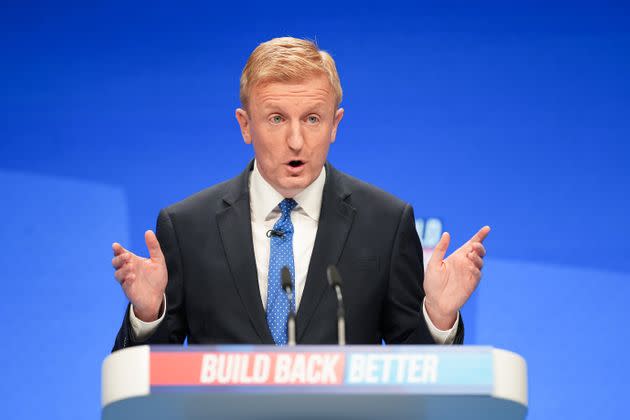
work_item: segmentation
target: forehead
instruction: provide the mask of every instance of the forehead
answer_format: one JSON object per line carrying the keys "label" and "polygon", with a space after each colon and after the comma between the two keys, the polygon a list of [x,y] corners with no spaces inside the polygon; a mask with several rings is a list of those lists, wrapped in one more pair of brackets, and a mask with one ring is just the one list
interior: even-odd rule
{"label": "forehead", "polygon": [[251,104],[255,107],[267,107],[287,105],[312,105],[320,103],[326,105],[334,103],[335,99],[333,90],[328,79],[325,75],[317,75],[301,81],[290,81],[286,82],[280,81],[263,82],[256,85],[252,88],[250,98]]}

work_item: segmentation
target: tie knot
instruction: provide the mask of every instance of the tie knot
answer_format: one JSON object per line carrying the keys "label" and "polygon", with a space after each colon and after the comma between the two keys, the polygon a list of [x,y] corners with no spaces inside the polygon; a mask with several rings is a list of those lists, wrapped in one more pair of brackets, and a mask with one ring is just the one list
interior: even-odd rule
{"label": "tie knot", "polygon": [[279,207],[281,211],[283,216],[288,217],[291,211],[297,206],[297,202],[291,198],[287,198],[280,202]]}

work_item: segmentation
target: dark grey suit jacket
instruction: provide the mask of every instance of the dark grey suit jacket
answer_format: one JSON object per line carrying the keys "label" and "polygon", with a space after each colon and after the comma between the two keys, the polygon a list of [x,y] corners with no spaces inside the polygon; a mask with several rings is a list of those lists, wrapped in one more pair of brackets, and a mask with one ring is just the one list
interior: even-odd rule
{"label": "dark grey suit jacket", "polygon": [[[343,278],[347,339],[348,344],[379,344],[383,341],[394,344],[430,344],[434,342],[423,317],[421,304],[424,296],[422,250],[416,230],[412,207],[393,196],[337,170],[327,163],[327,173],[318,228],[303,294],[296,318],[298,344],[336,344],[336,297],[327,282],[325,270],[328,265],[336,264]],[[168,275],[166,316],[155,333],[144,342],[134,341],[127,310],[113,350],[139,344],[183,343],[186,338],[190,344],[273,344],[260,296],[252,239],[248,182],[253,162],[237,177],[202,191],[161,211],[158,218],[156,233],[167,261]],[[463,343],[464,327],[461,321],[455,342]]]}

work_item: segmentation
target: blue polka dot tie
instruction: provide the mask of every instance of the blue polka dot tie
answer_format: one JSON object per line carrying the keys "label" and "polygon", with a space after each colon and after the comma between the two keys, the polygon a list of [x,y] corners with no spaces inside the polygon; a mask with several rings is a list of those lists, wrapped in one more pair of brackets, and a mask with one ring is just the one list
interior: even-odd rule
{"label": "blue polka dot tie", "polygon": [[281,271],[284,266],[288,267],[291,273],[291,278],[295,279],[295,274],[292,239],[294,230],[290,216],[291,212],[298,204],[292,199],[285,199],[279,205],[282,214],[279,220],[274,225],[273,230],[283,232],[281,236],[271,235],[269,270],[268,275],[267,310],[267,320],[274,342],[278,345],[282,345],[287,344],[288,339],[287,334],[287,323],[289,311],[289,302],[285,292],[281,286]]}

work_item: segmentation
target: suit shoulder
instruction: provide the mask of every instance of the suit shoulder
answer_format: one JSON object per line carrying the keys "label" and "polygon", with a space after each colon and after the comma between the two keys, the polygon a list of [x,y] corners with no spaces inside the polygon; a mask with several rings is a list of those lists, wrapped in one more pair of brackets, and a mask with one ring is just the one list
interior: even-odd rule
{"label": "suit shoulder", "polygon": [[371,208],[377,208],[381,211],[395,212],[399,214],[408,204],[407,202],[384,190],[371,184],[352,176],[337,170],[337,175],[347,190],[351,195],[350,200],[357,205],[363,205],[367,203]]}
{"label": "suit shoulder", "polygon": [[207,188],[187,197],[180,201],[166,207],[164,211],[171,215],[194,215],[202,213],[206,214],[219,210],[225,205],[223,201],[226,197],[233,195],[238,191],[239,181],[242,181],[241,176],[238,176]]}

